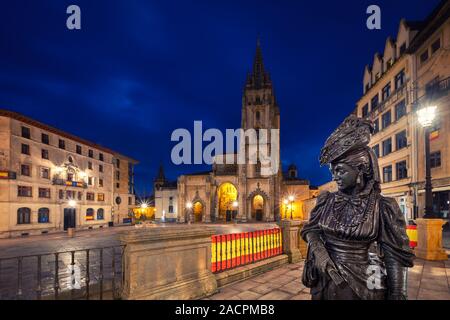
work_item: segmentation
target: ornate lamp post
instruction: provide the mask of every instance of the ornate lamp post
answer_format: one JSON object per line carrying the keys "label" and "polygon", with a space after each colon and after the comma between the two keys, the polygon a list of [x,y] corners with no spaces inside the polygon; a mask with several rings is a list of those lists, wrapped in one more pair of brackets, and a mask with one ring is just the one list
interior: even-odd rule
{"label": "ornate lamp post", "polygon": [[417,111],[418,120],[424,129],[425,137],[425,209],[423,218],[437,218],[433,212],[432,195],[431,170],[430,163],[430,142],[429,138],[430,130],[429,130],[434,120],[437,106],[428,106],[423,108],[422,108]]}
{"label": "ornate lamp post", "polygon": [[288,198],[290,205],[290,218],[292,221],[293,217],[293,206],[294,196],[290,195]]}
{"label": "ornate lamp post", "polygon": [[437,106],[426,106],[417,111],[418,120],[424,129],[425,133],[425,168],[426,172],[425,177],[425,210],[423,219],[416,219],[418,240],[415,252],[417,257],[428,260],[447,260],[447,255],[442,246],[442,227],[446,221],[439,219],[433,211],[431,175],[430,158],[430,152],[429,129],[432,124],[435,116]]}

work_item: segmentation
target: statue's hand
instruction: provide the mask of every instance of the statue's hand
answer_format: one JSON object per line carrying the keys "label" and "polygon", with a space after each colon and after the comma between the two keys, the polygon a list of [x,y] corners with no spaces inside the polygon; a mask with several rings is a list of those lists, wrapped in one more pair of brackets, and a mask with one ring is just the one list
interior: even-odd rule
{"label": "statue's hand", "polygon": [[314,257],[315,265],[319,272],[323,274],[327,274],[327,272],[330,268],[332,269],[336,269],[336,267],[329,255],[326,249],[323,245],[320,245],[315,248],[314,253],[313,251]]}

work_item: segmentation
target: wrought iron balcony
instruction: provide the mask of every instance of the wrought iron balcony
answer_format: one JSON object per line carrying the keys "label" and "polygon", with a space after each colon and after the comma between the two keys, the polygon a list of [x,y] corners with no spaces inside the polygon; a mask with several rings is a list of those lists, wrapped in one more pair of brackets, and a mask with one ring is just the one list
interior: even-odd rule
{"label": "wrought iron balcony", "polygon": [[437,81],[431,85],[427,86],[425,90],[425,94],[419,98],[414,101],[414,109],[416,109],[431,102],[433,102],[447,95],[448,95],[450,87],[450,77],[444,79],[443,80]]}

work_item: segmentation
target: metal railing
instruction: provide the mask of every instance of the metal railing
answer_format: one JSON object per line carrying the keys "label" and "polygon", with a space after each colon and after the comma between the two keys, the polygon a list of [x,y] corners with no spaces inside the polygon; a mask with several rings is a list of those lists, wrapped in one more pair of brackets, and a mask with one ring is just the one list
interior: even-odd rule
{"label": "metal railing", "polygon": [[212,247],[211,264],[212,272],[216,273],[252,263],[282,254],[282,242],[281,229],[275,227],[274,229],[262,230],[232,234],[216,235],[212,236]]}
{"label": "metal railing", "polygon": [[94,248],[19,256],[14,257],[0,258],[0,300],[45,300],[102,299],[119,299],[123,281],[123,257],[124,245]]}

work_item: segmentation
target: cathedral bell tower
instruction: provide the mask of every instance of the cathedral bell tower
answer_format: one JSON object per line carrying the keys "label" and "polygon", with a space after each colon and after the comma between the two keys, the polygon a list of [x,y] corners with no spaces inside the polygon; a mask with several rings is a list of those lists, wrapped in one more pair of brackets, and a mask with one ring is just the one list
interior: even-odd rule
{"label": "cathedral bell tower", "polygon": [[[279,219],[279,198],[282,178],[279,146],[280,112],[275,97],[271,79],[264,66],[262,52],[259,40],[258,39],[252,70],[247,76],[243,92],[242,105],[242,117],[241,126],[245,131],[253,128],[256,132],[256,141],[252,141],[246,137],[240,139],[245,139],[245,151],[246,163],[239,165],[240,188],[242,195],[241,203],[245,203],[245,216],[249,219],[263,221],[273,221]],[[261,150],[272,159],[276,159],[278,167],[274,167],[273,161],[268,162],[260,159],[258,152],[262,145],[266,148]],[[250,162],[250,153],[256,151],[256,161]],[[277,134],[272,137],[271,129],[277,129]],[[266,143],[262,138],[265,133],[267,134]],[[268,170],[272,168],[276,171]],[[273,147],[276,142],[277,146]]]}
{"label": "cathedral bell tower", "polygon": [[[267,149],[270,155],[272,151],[271,142],[271,129],[280,129],[280,115],[279,108],[276,101],[272,84],[269,73],[265,69],[263,61],[262,52],[259,40],[257,42],[256,52],[253,64],[253,70],[247,76],[242,102],[242,120],[241,127],[245,130],[254,128],[256,130],[256,134],[258,141],[260,138],[260,129],[267,129]],[[259,177],[261,173],[261,164],[259,158],[257,164],[247,164],[246,171],[248,177]],[[247,161],[250,148],[251,141],[246,141],[246,153]],[[280,156],[278,147],[278,153],[272,156],[277,157],[279,165]],[[279,138],[277,141],[279,147]]]}

